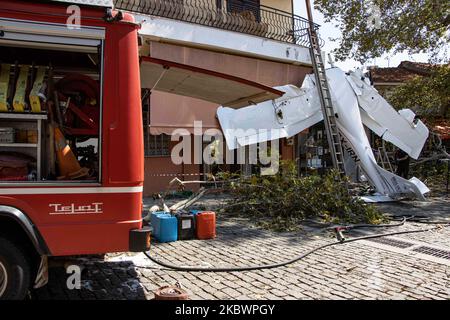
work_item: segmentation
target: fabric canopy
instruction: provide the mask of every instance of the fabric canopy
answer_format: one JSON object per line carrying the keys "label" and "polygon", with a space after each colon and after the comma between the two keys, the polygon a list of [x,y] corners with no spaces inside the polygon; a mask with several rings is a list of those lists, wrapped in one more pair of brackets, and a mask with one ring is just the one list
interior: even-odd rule
{"label": "fabric canopy", "polygon": [[201,121],[202,134],[206,129],[217,128],[221,128],[215,115],[217,109],[217,105],[206,101],[187,97],[181,97],[178,95],[155,91],[151,94],[151,114],[150,133],[153,135],[166,134],[171,135],[174,130],[181,128],[186,130],[193,135],[194,131],[194,121]]}
{"label": "fabric canopy", "polygon": [[164,60],[150,57],[141,57],[141,87],[164,92],[200,99],[231,108],[238,108],[277,98],[283,95],[283,92],[261,84],[230,75]]}

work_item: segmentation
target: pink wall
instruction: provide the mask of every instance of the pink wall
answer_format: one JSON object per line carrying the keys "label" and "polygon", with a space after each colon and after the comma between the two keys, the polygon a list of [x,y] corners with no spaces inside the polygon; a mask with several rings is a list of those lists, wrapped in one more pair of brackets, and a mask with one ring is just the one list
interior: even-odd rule
{"label": "pink wall", "polygon": [[[145,167],[144,182],[144,196],[150,196],[154,193],[164,192],[167,190],[170,181],[177,177],[181,180],[186,181],[197,181],[202,179],[198,174],[201,170],[200,165],[196,164],[187,164],[177,165],[173,164],[170,156],[162,156],[160,157],[146,157],[144,163]],[[197,190],[199,186],[198,184],[190,184],[186,186],[186,190]],[[171,142],[170,148],[171,148],[179,142]],[[170,189],[172,190],[176,190],[176,186]]]}

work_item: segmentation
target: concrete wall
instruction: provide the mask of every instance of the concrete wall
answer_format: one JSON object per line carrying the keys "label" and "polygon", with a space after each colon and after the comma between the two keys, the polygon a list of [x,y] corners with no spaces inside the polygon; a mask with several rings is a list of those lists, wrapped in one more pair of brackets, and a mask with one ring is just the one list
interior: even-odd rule
{"label": "concrete wall", "polygon": [[[154,157],[146,157],[144,163],[145,167],[144,182],[144,196],[150,196],[154,193],[161,193],[167,190],[170,181],[177,177],[181,180],[189,181],[196,181],[201,180],[201,176],[199,174],[201,171],[201,165],[195,164],[189,164],[175,165],[172,161],[170,156],[156,156]],[[186,187],[187,190],[195,190],[199,187],[198,184],[191,184]],[[170,143],[170,150],[179,142],[175,141]],[[176,185],[175,187],[170,190],[176,190]]]}
{"label": "concrete wall", "polygon": [[[144,196],[150,196],[154,193],[165,192],[169,186],[169,182],[178,176],[182,180],[198,181],[201,176],[197,174],[200,172],[200,165],[177,165],[173,164],[170,157],[146,157],[144,162],[145,166],[144,183]],[[186,190],[194,190],[198,188],[198,184],[187,186]],[[176,187],[175,187],[170,190],[176,190]]]}

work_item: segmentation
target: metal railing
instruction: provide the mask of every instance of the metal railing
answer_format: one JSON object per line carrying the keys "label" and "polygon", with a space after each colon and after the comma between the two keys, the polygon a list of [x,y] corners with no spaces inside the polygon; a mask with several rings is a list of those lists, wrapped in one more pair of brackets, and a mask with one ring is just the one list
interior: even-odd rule
{"label": "metal railing", "polygon": [[273,8],[256,4],[250,1],[246,2],[227,0],[115,0],[115,6],[117,9],[157,16],[233,31],[244,33],[280,41],[298,44],[304,46],[309,46],[307,30],[309,26],[308,20],[299,16]]}

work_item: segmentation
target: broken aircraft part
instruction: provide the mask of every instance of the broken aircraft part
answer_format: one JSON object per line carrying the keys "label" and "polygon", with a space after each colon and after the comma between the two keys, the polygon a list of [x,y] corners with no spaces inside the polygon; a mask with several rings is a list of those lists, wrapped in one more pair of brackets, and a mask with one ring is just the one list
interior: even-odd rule
{"label": "broken aircraft part", "polygon": [[[345,73],[338,68],[331,68],[326,71],[335,110],[338,117],[337,122],[339,131],[343,139],[343,146],[362,170],[366,178],[375,188],[379,194],[395,198],[414,197],[425,201],[424,195],[430,190],[417,178],[406,180],[378,166],[363,125],[367,126],[383,139],[392,143],[407,153],[413,158],[417,159],[430,132],[420,120],[414,120],[415,114],[410,110],[406,109],[399,112],[395,111],[362,76],[360,71]],[[273,101],[264,102],[237,110],[219,106],[217,113],[229,149],[234,149],[247,145],[283,138],[289,138],[323,120],[318,94],[313,75],[307,75],[301,88],[290,85],[276,87],[277,90],[287,92],[283,96]],[[280,110],[284,116],[282,120],[276,115]]]}

